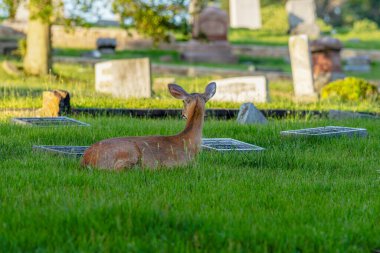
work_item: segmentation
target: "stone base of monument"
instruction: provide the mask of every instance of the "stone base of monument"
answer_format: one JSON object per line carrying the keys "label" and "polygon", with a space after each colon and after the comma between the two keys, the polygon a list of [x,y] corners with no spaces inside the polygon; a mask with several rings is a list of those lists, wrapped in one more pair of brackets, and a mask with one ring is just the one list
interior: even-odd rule
{"label": "stone base of monument", "polygon": [[203,42],[193,40],[185,44],[182,48],[181,59],[190,62],[198,62],[219,63],[237,63],[237,58],[233,54],[231,45],[226,41]]}

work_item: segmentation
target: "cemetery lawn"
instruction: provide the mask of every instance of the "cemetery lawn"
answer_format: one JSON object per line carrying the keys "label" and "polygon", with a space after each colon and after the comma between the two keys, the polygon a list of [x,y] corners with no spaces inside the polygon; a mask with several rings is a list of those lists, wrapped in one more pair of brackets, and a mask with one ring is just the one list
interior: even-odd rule
{"label": "cemetery lawn", "polygon": [[[152,120],[123,117],[78,118],[93,125],[89,127],[38,128],[13,125],[3,120],[0,124],[0,252],[250,252],[369,252],[380,248],[380,177],[379,170],[380,124],[378,120],[358,120],[340,121],[287,119],[282,121],[272,120],[265,126],[239,125],[234,121],[205,120],[204,137],[230,137],[267,148],[261,153],[239,154],[222,154],[202,152],[192,165],[169,170],[163,169],[154,171],[137,169],[116,173],[81,168],[78,159],[70,158],[32,151],[32,145],[89,145],[104,138],[133,135],[174,134],[184,127],[185,122],[177,119]],[[367,128],[369,136],[365,138],[297,139],[280,137],[280,130],[294,129],[332,125]]]}
{"label": "cemetery lawn", "polygon": [[[289,34],[271,33],[266,31],[242,29],[230,29],[229,34],[229,40],[232,44],[245,45],[254,45],[277,46],[288,46]],[[342,41],[342,42],[346,48],[375,50],[380,48],[380,30],[372,31],[364,31],[356,32],[351,29],[346,28],[342,29],[338,29],[336,34],[332,35],[325,35],[327,36],[331,36],[338,39]],[[360,42],[356,42],[357,39]]]}
{"label": "cemetery lawn", "polygon": [[[172,98],[167,89],[167,83],[174,78],[175,82],[181,85],[190,92],[202,92],[208,82],[222,78],[221,76],[203,76],[189,77],[170,75],[153,75],[153,97],[148,99],[127,99],[115,98],[106,94],[95,92],[94,69],[89,66],[84,66],[77,64],[57,64],[53,65],[57,76],[36,77],[23,75],[19,76],[13,76],[6,74],[4,70],[0,67],[0,110],[17,110],[27,108],[37,109],[42,107],[42,92],[47,90],[56,89],[63,89],[69,91],[71,95],[71,105],[76,108],[182,108],[182,101]],[[294,102],[292,80],[276,80],[269,83],[271,102],[263,104],[257,104],[258,108],[263,109],[315,110],[328,110],[333,109],[376,113],[380,113],[380,109],[378,101],[370,101],[357,103],[353,102],[345,102],[345,103],[330,101],[306,102]],[[240,107],[240,103],[212,101],[212,100],[206,105],[210,108],[229,108],[236,109]],[[375,64],[373,70],[380,72],[380,64]],[[5,117],[5,113],[0,113],[0,119]],[[17,65],[21,62],[14,61]],[[366,74],[369,78],[372,75]]]}

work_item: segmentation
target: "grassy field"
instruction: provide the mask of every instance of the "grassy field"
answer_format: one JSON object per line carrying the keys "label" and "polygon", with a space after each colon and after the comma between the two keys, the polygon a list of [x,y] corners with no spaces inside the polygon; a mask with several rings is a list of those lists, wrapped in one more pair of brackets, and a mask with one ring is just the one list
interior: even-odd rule
{"label": "grassy field", "polygon": [[[94,71],[92,67],[75,64],[55,64],[54,69],[58,76],[48,76],[39,78],[31,76],[22,75],[17,77],[8,75],[0,67],[0,109],[40,108],[42,105],[42,94],[43,90],[58,89],[68,90],[71,94],[71,103],[73,107],[80,108],[96,107],[103,108],[181,108],[182,102],[172,98],[167,91],[167,83],[159,80],[163,77],[167,77],[174,78],[177,83],[184,86],[189,92],[199,91],[203,91],[206,84],[213,80],[223,78],[219,76],[188,77],[171,75],[153,75],[153,98],[147,99],[126,99],[114,98],[106,94],[96,93],[94,85]],[[377,101],[371,102],[345,103],[328,101],[306,102],[296,102],[293,93],[292,81],[288,80],[279,80],[270,82],[269,86],[271,102],[256,105],[261,109],[326,110],[332,109],[373,112],[380,113],[380,108]],[[239,108],[239,103],[211,101],[208,105],[209,108]],[[276,64],[281,64],[280,60],[272,59],[272,66]],[[376,65],[376,68],[380,68],[380,65]]]}
{"label": "grassy field", "polygon": [[[277,33],[273,34],[263,31],[258,30],[238,29],[230,29],[229,34],[229,40],[232,44],[249,45],[258,45],[287,46],[289,38],[289,34],[279,34]],[[359,33],[355,33],[348,29],[340,30],[335,34],[329,35],[342,41],[344,47],[349,48],[357,49],[380,50],[380,30],[374,31],[363,31]],[[358,38],[361,42],[355,42]]]}
{"label": "grassy field", "polygon": [[[102,139],[117,136],[163,134],[173,134],[184,128],[184,121],[174,119],[156,120],[117,117],[111,118],[99,117],[95,118],[78,118],[93,125],[87,128],[37,128],[12,125],[3,120],[0,124],[0,252],[239,252],[369,252],[380,247],[380,201],[378,193],[380,189],[379,158],[380,135],[378,121],[366,120],[339,121],[291,119],[280,121],[272,120],[265,126],[241,126],[232,121],[205,120],[204,137],[231,137],[267,148],[263,153],[239,154],[221,154],[204,152],[189,166],[168,170],[163,169],[154,171],[136,169],[119,173],[82,169],[78,159],[51,155],[32,151],[32,144],[88,145]],[[280,130],[326,125],[336,125],[367,128],[369,133],[367,138],[300,139],[280,138]]]}

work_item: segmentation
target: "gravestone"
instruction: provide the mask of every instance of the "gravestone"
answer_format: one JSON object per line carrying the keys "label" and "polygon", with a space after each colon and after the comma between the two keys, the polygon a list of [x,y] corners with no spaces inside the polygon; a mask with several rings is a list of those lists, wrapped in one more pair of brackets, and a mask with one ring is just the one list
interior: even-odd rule
{"label": "gravestone", "polygon": [[288,20],[291,34],[297,35],[298,34],[306,34],[313,37],[318,37],[320,33],[320,29],[316,23],[316,6],[314,0],[288,0],[286,4],[286,8],[288,15]]}
{"label": "gravestone", "polygon": [[114,54],[117,46],[117,42],[116,39],[112,38],[98,38],[96,42],[97,50],[102,54]]}
{"label": "gravestone", "polygon": [[331,119],[336,120],[351,119],[360,118],[375,119],[379,119],[379,117],[374,115],[363,113],[346,111],[334,110],[330,110],[328,113],[328,118]]}
{"label": "gravestone", "polygon": [[206,7],[199,15],[199,17],[194,21],[192,33],[193,39],[181,47],[181,59],[190,62],[230,63],[234,63],[238,60],[232,55],[232,48],[227,39],[228,27],[228,17],[226,12],[216,7]]}
{"label": "gravestone", "polygon": [[260,29],[262,25],[261,19],[260,4],[260,0],[230,0],[229,2],[230,20],[230,24],[232,28],[241,28],[256,29]]}
{"label": "gravestone", "polygon": [[38,110],[37,114],[41,117],[57,117],[63,115],[69,114],[71,110],[70,101],[70,93],[64,90],[53,90],[51,91],[44,91],[43,94],[43,104],[42,108]]}
{"label": "gravestone", "polygon": [[367,130],[362,128],[352,128],[348,127],[332,126],[325,126],[327,127],[308,128],[296,130],[293,130],[281,131],[281,135],[284,136],[310,137],[340,137],[344,136],[349,137],[366,137],[367,135]]}
{"label": "gravestone", "polygon": [[217,91],[212,100],[226,101],[235,102],[255,102],[262,103],[269,102],[269,97],[268,84],[267,80],[265,76],[249,76],[247,77],[238,77],[216,80],[215,81],[217,85]]}
{"label": "gravestone", "polygon": [[291,36],[289,40],[289,48],[291,63],[293,81],[295,97],[300,98],[310,98],[314,99],[317,98],[317,93],[315,92],[313,79],[312,64],[310,49],[309,40],[307,35],[299,35],[295,36]]}
{"label": "gravestone", "polygon": [[140,98],[150,98],[152,93],[151,88],[151,71],[149,58],[141,58],[138,59],[114,60],[95,64],[95,83],[96,91],[113,94],[114,97],[127,98],[133,97]]}
{"label": "gravestone", "polygon": [[345,71],[356,72],[363,72],[367,73],[371,71],[371,61],[369,57],[367,56],[353,56],[355,57],[350,57],[346,59],[346,66],[345,64],[344,69]]}
{"label": "gravestone", "polygon": [[240,107],[239,112],[237,118],[237,122],[241,124],[263,124],[267,123],[267,120],[263,114],[251,103],[245,103]]}
{"label": "gravestone", "polygon": [[202,141],[202,150],[210,151],[227,152],[252,152],[263,151],[266,149],[261,147],[257,146],[244,142],[229,138],[203,138]]}
{"label": "gravestone", "polygon": [[318,92],[327,84],[338,79],[341,79],[345,77],[341,65],[341,61],[340,52],[344,45],[337,39],[330,37],[324,37],[319,39],[311,41],[310,46],[311,54],[312,52],[313,72],[314,86],[316,91]]}

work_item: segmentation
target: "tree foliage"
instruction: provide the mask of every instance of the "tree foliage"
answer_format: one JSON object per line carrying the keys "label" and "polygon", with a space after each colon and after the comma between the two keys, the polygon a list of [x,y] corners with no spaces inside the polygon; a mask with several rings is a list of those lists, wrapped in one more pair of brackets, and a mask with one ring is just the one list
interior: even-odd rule
{"label": "tree foliage", "polygon": [[120,15],[121,19],[121,25],[126,28],[135,28],[139,33],[144,34],[152,38],[156,42],[167,38],[167,31],[181,27],[185,21],[185,15],[186,9],[184,0],[178,0],[170,1],[169,5],[164,1],[157,0],[157,1],[152,0],[148,2],[143,0],[115,0],[113,3],[114,12]]}

